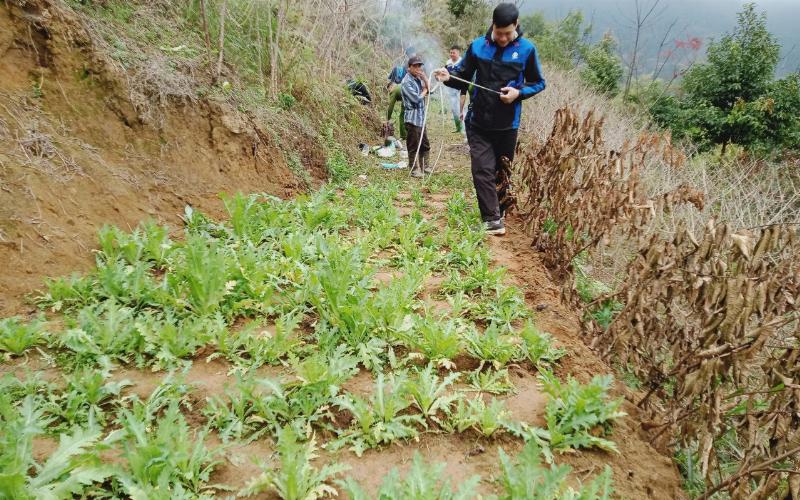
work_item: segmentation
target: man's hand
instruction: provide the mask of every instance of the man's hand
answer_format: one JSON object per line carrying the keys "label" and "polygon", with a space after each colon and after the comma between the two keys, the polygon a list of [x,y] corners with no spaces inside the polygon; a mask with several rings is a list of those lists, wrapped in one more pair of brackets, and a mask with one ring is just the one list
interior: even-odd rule
{"label": "man's hand", "polygon": [[440,82],[445,82],[449,80],[450,79],[450,75],[449,71],[445,68],[441,68],[434,70],[434,77]]}
{"label": "man's hand", "polygon": [[518,89],[511,87],[504,87],[500,89],[501,94],[500,98],[503,103],[508,104],[512,103],[519,97],[520,93]]}
{"label": "man's hand", "polygon": [[428,77],[424,70],[421,70],[420,73],[419,77],[422,81],[426,89],[430,89],[430,82],[428,81]]}

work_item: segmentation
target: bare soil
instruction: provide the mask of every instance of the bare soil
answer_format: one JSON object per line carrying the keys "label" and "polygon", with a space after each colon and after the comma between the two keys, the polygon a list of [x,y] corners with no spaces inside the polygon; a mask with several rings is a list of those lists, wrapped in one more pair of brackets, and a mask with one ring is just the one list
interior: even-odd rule
{"label": "bare soil", "polygon": [[289,198],[306,187],[287,166],[284,149],[296,152],[316,185],[325,177],[324,153],[316,136],[290,124],[259,124],[227,102],[208,98],[176,99],[150,110],[132,100],[129,78],[119,64],[103,53],[85,20],[58,1],[40,0],[28,2],[0,2],[0,260],[3,270],[0,276],[0,315],[31,312],[25,304],[25,295],[40,287],[44,276],[61,276],[90,267],[97,229],[105,223],[133,229],[142,220],[153,219],[178,227],[186,204],[213,215],[222,215],[221,192],[262,192]]}

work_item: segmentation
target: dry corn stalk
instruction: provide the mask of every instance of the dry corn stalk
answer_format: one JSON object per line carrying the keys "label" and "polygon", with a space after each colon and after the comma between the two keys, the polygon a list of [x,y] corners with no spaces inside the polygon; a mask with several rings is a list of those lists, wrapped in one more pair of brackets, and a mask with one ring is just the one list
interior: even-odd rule
{"label": "dry corn stalk", "polygon": [[639,186],[640,169],[649,156],[658,155],[671,166],[679,166],[684,160],[683,155],[673,148],[668,136],[644,133],[637,141],[626,143],[620,151],[606,151],[602,138],[603,120],[589,113],[581,120],[572,108],[563,108],[557,111],[553,131],[544,146],[537,151],[522,152],[520,164],[520,209],[525,219],[527,228],[534,238],[534,244],[544,255],[545,264],[556,271],[568,285],[568,295],[572,295],[573,259],[585,250],[593,249],[608,242],[612,235],[636,241],[645,233],[647,222],[659,211],[680,202],[690,201],[702,207],[702,194],[685,186],[656,199],[646,199]]}
{"label": "dry corn stalk", "polygon": [[[609,359],[630,367],[649,389],[639,403],[650,419],[642,426],[661,447],[696,447],[699,467],[708,487],[705,498],[723,490],[733,498],[800,498],[800,240],[797,226],[779,225],[753,230],[736,230],[712,220],[697,238],[681,224],[673,235],[648,234],[647,222],[683,201],[702,207],[703,194],[685,185],[656,199],[646,199],[639,185],[639,173],[647,157],[659,156],[666,164],[679,165],[683,160],[666,138],[648,134],[625,146],[620,153],[603,149],[602,122],[589,114],[581,121],[573,110],[558,110],[554,128],[545,146],[521,156],[522,211],[535,242],[550,267],[561,271],[568,297],[574,298],[572,261],[580,252],[597,250],[612,237],[627,237],[638,249],[619,288],[594,302],[617,301],[623,307],[606,331],[590,320],[584,326],[593,347]],[[719,445],[724,439],[736,458],[722,457]]]}
{"label": "dry corn stalk", "polygon": [[[725,490],[739,498],[767,498],[776,494],[787,474],[781,468],[797,469],[800,453],[800,321],[797,307],[800,302],[800,241],[797,227],[782,225],[755,231],[733,232],[728,226],[709,223],[700,239],[696,239],[683,227],[669,240],[654,235],[630,264],[625,282],[615,295],[601,299],[618,299],[624,306],[606,332],[594,324],[586,326],[594,335],[594,346],[607,357],[633,368],[636,374],[648,383],[648,392],[638,404],[649,413],[648,427],[654,440],[665,446],[675,440],[685,447],[699,442],[699,465],[709,484],[717,483],[716,489]],[[738,452],[737,471],[727,478],[713,477],[721,461],[714,444],[724,437],[734,436]]]}

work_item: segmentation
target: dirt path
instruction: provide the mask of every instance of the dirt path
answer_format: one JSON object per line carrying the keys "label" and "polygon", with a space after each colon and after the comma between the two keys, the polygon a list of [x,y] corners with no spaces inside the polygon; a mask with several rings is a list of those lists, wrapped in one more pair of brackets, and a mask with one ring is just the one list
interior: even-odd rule
{"label": "dirt path", "polygon": [[[578,316],[560,300],[560,292],[523,229],[523,220],[512,214],[506,221],[507,233],[504,237],[493,237],[488,239],[493,264],[508,268],[510,281],[524,290],[527,304],[532,310],[537,311],[536,322],[541,329],[551,334],[569,352],[556,369],[557,376],[565,379],[569,374],[585,384],[595,375],[614,373],[613,369],[601,360],[586,346],[581,337]],[[659,453],[640,436],[637,408],[631,402],[634,398],[632,392],[620,382],[616,382],[616,395],[625,397],[624,411],[629,415],[616,426],[612,438],[620,449],[619,455],[598,451],[586,451],[560,456],[560,462],[570,464],[580,477],[598,473],[606,463],[613,468],[616,493],[625,498],[685,498],[678,470],[670,458]],[[430,136],[433,158],[442,150],[435,175],[446,178],[446,183],[431,179],[425,184],[435,186],[429,194],[434,210],[443,208],[443,202],[455,189],[463,189],[468,196],[475,197],[471,185],[468,149],[461,141],[449,122],[443,123],[439,116],[435,116],[430,125]],[[519,391],[508,403],[513,410],[515,418],[540,425],[546,402],[536,383],[522,383],[527,375],[520,374],[521,379],[514,379]],[[438,193],[438,184],[454,186]]]}

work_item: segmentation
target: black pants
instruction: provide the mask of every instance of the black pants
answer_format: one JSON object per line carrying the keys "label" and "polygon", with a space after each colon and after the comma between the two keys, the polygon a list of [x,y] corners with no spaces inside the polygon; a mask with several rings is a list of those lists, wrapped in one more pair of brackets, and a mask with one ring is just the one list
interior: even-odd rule
{"label": "black pants", "polygon": [[[427,135],[427,131],[419,127],[406,122],[407,138],[407,146],[409,158],[411,165],[411,170],[414,171],[429,173],[430,166],[428,164],[428,160],[430,148],[430,144]],[[419,146],[419,157],[415,163],[415,158]]]}
{"label": "black pants", "polygon": [[501,209],[499,200],[505,198],[507,186],[507,182],[502,182],[500,177],[502,170],[501,157],[507,157],[509,161],[513,161],[516,147],[518,131],[515,129],[498,131],[486,130],[468,124],[466,129],[470,149],[472,176],[482,220],[486,222],[499,220],[501,216]]}

